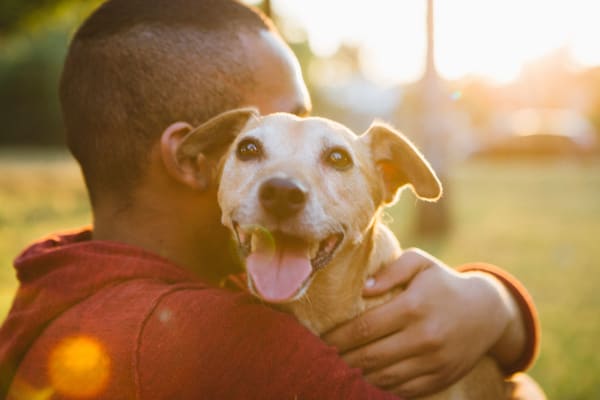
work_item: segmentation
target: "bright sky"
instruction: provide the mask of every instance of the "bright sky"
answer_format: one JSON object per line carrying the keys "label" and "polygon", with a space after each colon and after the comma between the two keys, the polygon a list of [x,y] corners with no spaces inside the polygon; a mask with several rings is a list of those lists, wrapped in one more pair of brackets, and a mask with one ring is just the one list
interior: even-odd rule
{"label": "bright sky", "polygon": [[[438,69],[445,78],[454,79],[473,74],[501,83],[514,79],[524,64],[562,46],[569,46],[576,63],[584,67],[600,64],[600,0],[434,0],[436,29],[436,58]],[[304,28],[313,51],[320,55],[332,54],[342,42],[357,43],[361,49],[361,63],[368,77],[381,83],[407,82],[418,79],[423,70],[425,38],[425,0],[271,0],[276,13]]]}

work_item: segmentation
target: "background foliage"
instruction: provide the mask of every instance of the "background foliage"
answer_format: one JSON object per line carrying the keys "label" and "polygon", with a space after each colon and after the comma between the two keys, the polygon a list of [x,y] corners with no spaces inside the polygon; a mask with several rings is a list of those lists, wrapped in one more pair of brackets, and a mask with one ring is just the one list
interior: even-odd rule
{"label": "background foliage", "polygon": [[3,0],[0,4],[0,86],[0,118],[4,124],[0,138],[0,145],[41,146],[59,146],[64,143],[58,96],[58,83],[70,36],[77,23],[82,20],[100,1],[40,0],[23,1],[17,0]]}

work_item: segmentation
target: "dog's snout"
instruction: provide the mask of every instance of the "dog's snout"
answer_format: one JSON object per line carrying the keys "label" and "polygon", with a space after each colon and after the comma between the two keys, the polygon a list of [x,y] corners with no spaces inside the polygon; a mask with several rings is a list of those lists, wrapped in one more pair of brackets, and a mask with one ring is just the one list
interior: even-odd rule
{"label": "dog's snout", "polygon": [[290,179],[278,178],[271,178],[262,184],[259,191],[260,202],[263,208],[270,214],[281,219],[292,216],[300,211],[306,203],[307,199],[307,192],[297,183]]}

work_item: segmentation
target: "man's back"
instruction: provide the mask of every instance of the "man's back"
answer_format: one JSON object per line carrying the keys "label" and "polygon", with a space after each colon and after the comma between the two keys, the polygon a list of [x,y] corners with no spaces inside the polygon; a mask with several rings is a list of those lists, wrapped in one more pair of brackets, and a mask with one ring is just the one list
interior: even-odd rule
{"label": "man's back", "polygon": [[286,315],[270,309],[244,294],[211,287],[170,262],[139,249],[121,244],[90,240],[90,233],[85,231],[75,235],[46,240],[26,251],[16,262],[21,288],[8,319],[0,331],[0,364],[4,373],[16,372],[7,398],[20,398],[25,394],[52,394],[56,398],[88,397],[95,398],[227,398],[381,398],[389,396],[364,383],[358,370],[349,369],[335,352]]}

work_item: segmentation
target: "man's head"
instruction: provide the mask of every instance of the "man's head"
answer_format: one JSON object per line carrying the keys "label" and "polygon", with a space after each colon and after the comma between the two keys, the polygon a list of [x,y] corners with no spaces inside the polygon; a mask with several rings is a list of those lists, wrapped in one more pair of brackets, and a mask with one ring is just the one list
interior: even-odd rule
{"label": "man's head", "polygon": [[268,21],[255,11],[232,0],[109,0],[93,13],[77,32],[70,46],[61,81],[60,94],[69,148],[81,165],[94,207],[105,195],[125,200],[144,176],[151,151],[167,128],[176,121],[197,125],[226,110],[246,105],[257,106],[263,114],[278,111],[301,113],[310,107],[308,97],[296,60],[275,32]]}

